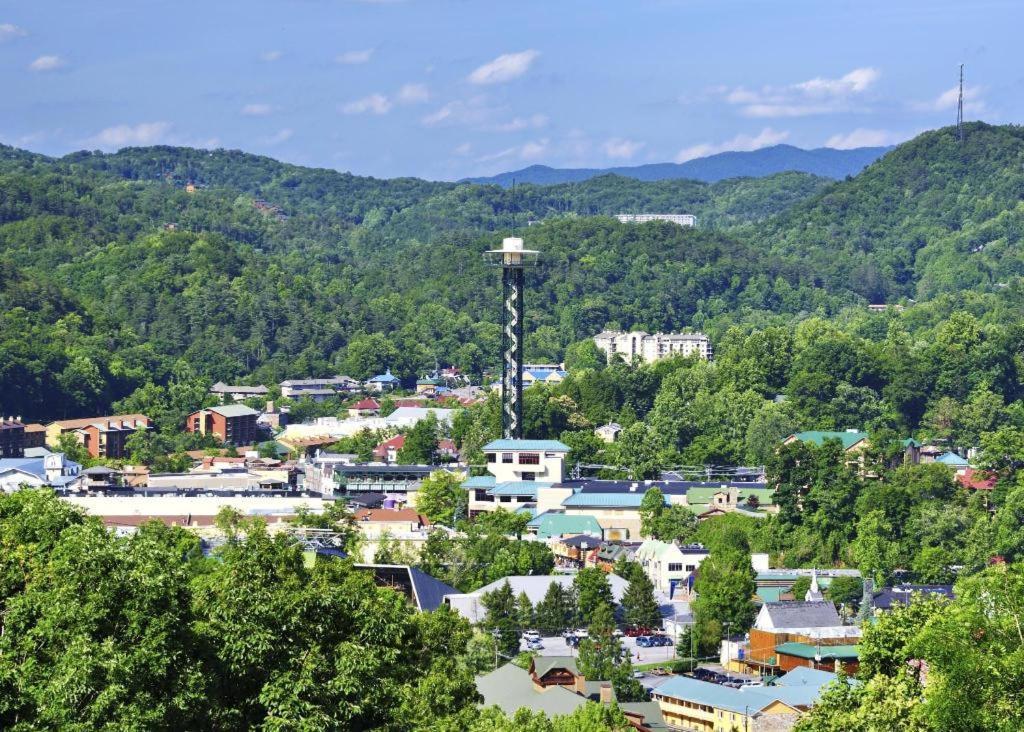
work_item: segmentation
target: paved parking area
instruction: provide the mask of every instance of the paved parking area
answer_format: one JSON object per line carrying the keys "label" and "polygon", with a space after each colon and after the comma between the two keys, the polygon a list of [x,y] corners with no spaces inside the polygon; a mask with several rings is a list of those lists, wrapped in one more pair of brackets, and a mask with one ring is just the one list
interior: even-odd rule
{"label": "paved parking area", "polygon": [[[633,664],[641,664],[667,662],[675,659],[675,646],[667,646],[647,648],[636,647],[635,638],[621,637],[620,641],[624,649],[629,649]],[[577,649],[569,647],[562,636],[542,637],[543,649],[538,651],[539,655],[550,656],[577,656]],[[526,643],[521,641],[521,650],[527,650]]]}

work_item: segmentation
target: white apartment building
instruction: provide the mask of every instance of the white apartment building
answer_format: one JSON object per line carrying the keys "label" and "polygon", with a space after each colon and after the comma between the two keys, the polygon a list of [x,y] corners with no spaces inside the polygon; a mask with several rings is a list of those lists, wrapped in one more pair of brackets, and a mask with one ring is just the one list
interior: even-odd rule
{"label": "white apartment building", "polygon": [[636,550],[634,558],[642,567],[656,589],[673,597],[678,593],[689,594],[691,579],[698,566],[707,556],[709,551],[700,544],[682,545],[650,539],[643,542]]}
{"label": "white apartment building", "polygon": [[620,331],[603,331],[594,337],[594,341],[598,348],[605,353],[609,361],[617,354],[621,354],[626,362],[630,362],[635,356],[639,356],[645,363],[652,363],[662,358],[675,355],[689,356],[695,354],[704,359],[710,359],[713,353],[709,337],[702,333],[661,333],[649,334],[643,331],[624,332]]}
{"label": "white apartment building", "polygon": [[619,214],[615,217],[622,223],[643,223],[651,221],[665,221],[685,227],[694,227],[696,224],[696,216],[688,214]]}

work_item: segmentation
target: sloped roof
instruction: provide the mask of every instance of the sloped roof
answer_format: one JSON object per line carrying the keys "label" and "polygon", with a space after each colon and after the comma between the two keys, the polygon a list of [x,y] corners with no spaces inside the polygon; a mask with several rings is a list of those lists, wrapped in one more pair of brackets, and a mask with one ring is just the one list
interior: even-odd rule
{"label": "sloped roof", "polygon": [[485,452],[508,451],[533,451],[556,452],[568,453],[571,449],[559,440],[502,439],[498,439],[487,444],[481,449]]}
{"label": "sloped roof", "polygon": [[836,610],[834,603],[826,601],[801,602],[797,601],[789,602],[764,603],[763,609],[769,616],[775,628],[811,628],[840,626],[842,622]]}
{"label": "sloped roof", "polygon": [[[644,493],[638,492],[636,493],[576,493],[563,500],[562,505],[566,507],[603,508],[640,508],[644,498]],[[668,505],[667,498],[664,505]]]}
{"label": "sloped roof", "polygon": [[492,475],[482,475],[480,476],[474,476],[469,478],[462,483],[462,487],[466,489],[475,488],[493,488],[496,484],[496,478]]}
{"label": "sloped roof", "polygon": [[813,644],[798,642],[786,642],[776,646],[776,652],[805,659],[815,659],[819,657],[823,660],[839,659],[844,660],[857,659],[859,655],[858,645],[850,645],[820,646]]}
{"label": "sloped roof", "polygon": [[493,496],[516,496],[536,499],[538,488],[543,487],[549,487],[553,484],[547,483],[539,483],[532,481],[507,481],[497,484],[488,490],[488,493]]}
{"label": "sloped roof", "polygon": [[967,460],[953,452],[948,451],[935,458],[935,462],[943,463],[943,464],[961,467],[969,466],[969,462]]}
{"label": "sloped roof", "polygon": [[351,406],[350,409],[365,410],[375,410],[380,409],[380,404],[375,400],[371,398],[364,398]]}
{"label": "sloped roof", "polygon": [[79,429],[96,423],[123,422],[129,422],[142,421],[148,423],[151,421],[147,416],[140,414],[125,414],[121,415],[104,416],[65,420],[60,420],[50,423],[50,425],[57,425],[63,430]]}
{"label": "sloped roof", "polygon": [[795,434],[791,436],[803,442],[808,442],[819,446],[823,445],[826,440],[840,440],[844,449],[848,449],[854,445],[868,438],[868,433],[857,431],[803,431]]}
{"label": "sloped roof", "polygon": [[571,715],[577,708],[589,702],[586,698],[560,686],[553,686],[541,691],[536,690],[528,671],[509,663],[487,674],[477,677],[476,682],[477,690],[484,699],[484,706],[498,705],[506,714],[512,716],[519,708],[527,708],[533,711],[542,711],[549,716]]}
{"label": "sloped roof", "polygon": [[[567,575],[519,575],[503,578],[495,581],[468,594],[478,596],[491,592],[501,587],[507,580],[515,596],[524,591],[534,605],[543,599],[551,584],[556,583],[567,589],[572,589],[574,577]],[[606,575],[612,591],[613,598],[617,604],[628,587],[628,582],[617,575],[611,573]]]}
{"label": "sloped roof", "polygon": [[587,515],[568,515],[561,513],[545,512],[529,522],[528,526],[536,529],[538,538],[544,539],[569,535],[587,534],[600,537],[602,533],[600,525],[594,517]]}
{"label": "sloped roof", "polygon": [[885,610],[889,609],[895,605],[907,605],[916,595],[927,596],[941,596],[949,598],[954,598],[953,585],[923,585],[902,584],[889,587],[885,587],[874,593],[872,603],[874,607]]}

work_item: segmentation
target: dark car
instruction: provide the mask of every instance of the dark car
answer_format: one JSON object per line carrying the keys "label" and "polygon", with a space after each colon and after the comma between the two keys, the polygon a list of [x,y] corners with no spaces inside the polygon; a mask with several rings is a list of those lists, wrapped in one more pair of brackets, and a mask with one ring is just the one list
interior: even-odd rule
{"label": "dark car", "polygon": [[646,648],[653,646],[653,637],[651,636],[643,635],[636,637],[636,643],[637,647]]}

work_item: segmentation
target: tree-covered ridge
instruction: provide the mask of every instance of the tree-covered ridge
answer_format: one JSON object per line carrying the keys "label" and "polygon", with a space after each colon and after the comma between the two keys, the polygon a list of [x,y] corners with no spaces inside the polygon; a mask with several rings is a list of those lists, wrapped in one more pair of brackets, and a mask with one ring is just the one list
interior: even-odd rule
{"label": "tree-covered ridge", "polygon": [[926,299],[971,288],[991,289],[1024,273],[1019,243],[1024,229],[1024,127],[992,126],[978,122],[966,124],[964,142],[959,144],[951,127],[929,132],[897,148],[855,178],[835,184],[817,196],[793,207],[770,224],[765,236],[777,252],[800,255],[826,288],[848,287],[875,303],[906,297]]}

